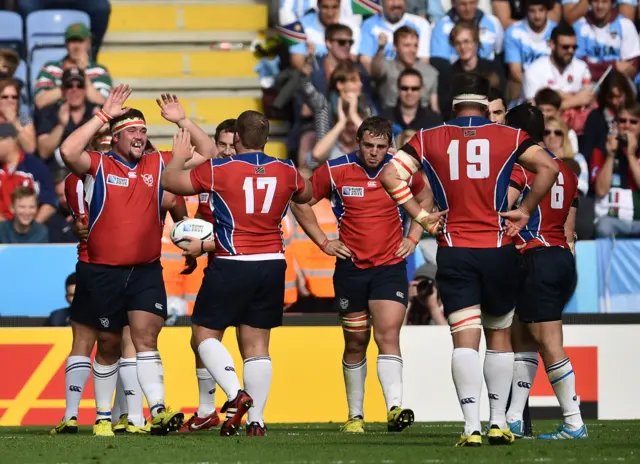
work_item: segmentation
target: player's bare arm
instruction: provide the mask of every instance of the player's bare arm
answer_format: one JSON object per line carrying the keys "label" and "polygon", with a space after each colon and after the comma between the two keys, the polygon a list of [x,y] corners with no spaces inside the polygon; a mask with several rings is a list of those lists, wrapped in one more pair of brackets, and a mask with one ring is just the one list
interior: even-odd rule
{"label": "player's bare arm", "polygon": [[575,255],[575,245],[577,238],[575,231],[575,226],[577,210],[577,207],[572,206],[569,211],[564,227],[565,236],[571,252]]}
{"label": "player's bare arm", "polygon": [[390,163],[384,167],[380,176],[381,183],[395,202],[404,209],[411,218],[422,226],[426,231],[432,235],[437,235],[441,229],[442,219],[448,211],[429,213],[422,208],[411,192],[408,182],[412,175],[421,168],[417,160],[402,150],[399,150],[394,156]]}
{"label": "player's bare arm", "polygon": [[510,211],[516,203],[521,193],[519,190],[514,187],[510,186],[508,190],[508,207]]}
{"label": "player's bare arm", "polygon": [[313,189],[311,183],[309,179],[304,179],[305,186],[304,191],[300,194],[294,194],[292,198],[292,202],[299,204],[304,204],[308,203],[313,200]]}
{"label": "player's bare arm", "polygon": [[98,133],[105,123],[112,119],[121,116],[130,109],[123,106],[131,94],[132,90],[125,84],[121,84],[114,88],[104,104],[103,109],[82,126],[70,134],[60,147],[61,156],[67,167],[75,174],[81,176],[85,174],[89,171],[91,164],[91,159],[88,153],[84,150],[94,137]]}
{"label": "player's bare arm", "polygon": [[325,253],[330,256],[335,256],[344,259],[351,258],[351,252],[341,240],[329,240],[319,224],[312,208],[318,201],[313,197],[310,202],[306,204],[299,204],[291,203],[291,210],[298,223],[302,228],[308,237]]}
{"label": "player's bare arm", "polygon": [[535,145],[530,147],[523,153],[519,157],[518,162],[526,169],[537,174],[534,179],[529,193],[518,209],[499,214],[507,219],[506,227],[506,231],[509,236],[514,236],[527,224],[531,214],[537,207],[540,202],[549,191],[555,182],[558,176],[559,168],[555,160],[544,151],[541,147]]}
{"label": "player's bare arm", "polygon": [[[424,230],[421,224],[414,221],[412,221],[406,238],[403,239],[395,255],[406,259],[406,258],[413,254],[422,236]],[[415,198],[419,205],[427,211],[431,211],[433,206],[433,196],[431,193],[431,199],[429,199],[430,188],[426,184],[425,187]],[[429,205],[425,208],[425,204]]]}
{"label": "player's bare arm", "polygon": [[[191,136],[191,141],[195,148],[194,159],[189,164],[192,168],[195,161],[199,165],[207,159],[217,157],[218,151],[215,143],[206,133],[206,132],[193,121],[187,117],[184,109],[176,95],[165,93],[155,100],[160,108],[162,117],[168,121],[176,124],[179,128],[186,129]],[[197,160],[201,156],[204,160]]]}
{"label": "player's bare arm", "polygon": [[164,189],[174,194],[185,196],[197,194],[192,184],[190,176],[190,170],[186,170],[186,163],[193,157],[193,149],[191,145],[190,136],[189,132],[185,129],[180,129],[178,134],[174,135],[172,152],[173,156],[163,171],[161,181]]}

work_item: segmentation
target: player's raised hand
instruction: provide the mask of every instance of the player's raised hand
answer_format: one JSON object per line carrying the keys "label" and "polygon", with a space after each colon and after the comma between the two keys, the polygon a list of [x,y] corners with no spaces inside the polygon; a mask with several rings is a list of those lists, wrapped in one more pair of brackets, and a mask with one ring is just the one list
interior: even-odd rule
{"label": "player's raised hand", "polygon": [[428,217],[425,217],[420,223],[427,232],[428,233],[433,236],[437,236],[441,234],[445,221],[445,217],[449,210],[446,210],[429,213]]}
{"label": "player's raised hand", "polygon": [[173,137],[173,143],[172,152],[174,157],[178,157],[186,162],[190,160],[193,156],[194,151],[194,147],[191,146],[191,137],[189,132],[185,129],[179,129],[178,133]]}
{"label": "player's raised hand", "polygon": [[177,96],[173,94],[161,94],[161,97],[156,99],[156,101],[161,110],[161,114],[163,118],[170,122],[177,123],[186,118],[186,114],[184,108],[179,101]]}
{"label": "player's raised hand", "polygon": [[347,259],[351,257],[351,251],[347,248],[345,244],[339,240],[329,240],[321,249],[324,253],[330,256],[334,256],[343,259]]}
{"label": "player's raised hand", "polygon": [[506,219],[505,224],[505,231],[508,235],[512,237],[516,235],[525,227],[528,222],[530,217],[530,213],[522,208],[518,208],[507,212],[499,213],[499,214]]}
{"label": "player's raised hand", "polygon": [[102,109],[110,116],[113,118],[119,117],[127,112],[129,108],[124,106],[126,101],[132,93],[132,89],[126,84],[120,84],[113,89],[104,104]]}
{"label": "player's raised hand", "polygon": [[414,242],[407,238],[403,238],[399,247],[395,254],[395,256],[405,259],[415,252],[416,245]]}

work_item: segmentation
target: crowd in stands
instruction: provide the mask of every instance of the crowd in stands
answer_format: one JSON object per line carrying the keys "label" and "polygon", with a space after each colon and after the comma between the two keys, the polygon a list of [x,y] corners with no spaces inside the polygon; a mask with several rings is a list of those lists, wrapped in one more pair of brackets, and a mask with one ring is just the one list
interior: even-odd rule
{"label": "crowd in stands", "polygon": [[[356,148],[355,130],[362,119],[375,113],[393,121],[396,148],[420,129],[433,127],[451,118],[450,84],[454,75],[469,72],[483,73],[492,82],[490,119],[501,123],[507,109],[526,100],[540,107],[546,119],[545,144],[559,157],[566,161],[579,176],[581,200],[576,227],[580,238],[609,237],[640,237],[640,174],[638,138],[640,131],[640,107],[638,103],[640,40],[637,27],[640,23],[637,0],[563,0],[561,4],[550,0],[378,0],[280,0],[279,31],[287,45],[275,59],[281,74],[274,79],[276,91],[286,88],[291,97],[288,149],[301,168],[311,173],[319,164]],[[290,91],[292,80],[298,92]]]}

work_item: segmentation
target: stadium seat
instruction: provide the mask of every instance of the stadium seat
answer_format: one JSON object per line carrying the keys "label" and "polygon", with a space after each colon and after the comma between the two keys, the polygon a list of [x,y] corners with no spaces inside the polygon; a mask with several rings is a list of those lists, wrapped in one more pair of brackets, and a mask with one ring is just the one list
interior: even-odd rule
{"label": "stadium seat", "polygon": [[24,56],[24,46],[23,23],[21,16],[15,12],[5,11],[0,11],[0,23],[3,27],[0,27],[0,48],[10,48],[17,52],[20,56]]}
{"label": "stadium seat", "polygon": [[71,24],[80,23],[84,24],[90,28],[90,19],[87,13],[75,10],[44,10],[31,13],[26,20],[27,51],[30,55],[34,49],[64,46],[65,42],[64,34],[66,30]]}
{"label": "stadium seat", "polygon": [[46,62],[51,61],[60,60],[65,57],[67,50],[63,47],[58,47],[54,48],[33,49],[31,56],[29,79],[30,86],[32,95],[35,89],[35,85],[37,77],[41,69]]}
{"label": "stadium seat", "polygon": [[29,105],[30,99],[30,87],[28,77],[27,63],[23,60],[21,60],[14,74],[14,78],[22,82],[23,86],[21,92],[21,103],[24,108],[24,105]]}

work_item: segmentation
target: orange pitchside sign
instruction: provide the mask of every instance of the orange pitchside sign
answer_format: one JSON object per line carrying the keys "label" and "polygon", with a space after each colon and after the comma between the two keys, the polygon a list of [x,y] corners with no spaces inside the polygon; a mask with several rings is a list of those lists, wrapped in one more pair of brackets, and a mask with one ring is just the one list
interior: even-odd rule
{"label": "orange pitchside sign", "polygon": [[[271,344],[271,356],[273,360],[273,382],[265,415],[268,422],[343,422],[347,413],[341,362],[343,343],[342,333],[340,327],[285,327],[274,331]],[[64,376],[65,364],[71,345],[71,330],[67,328],[34,328],[30,329],[0,329],[0,374],[3,380],[0,384],[0,426],[33,425],[49,425],[57,423],[64,414]],[[197,407],[198,394],[193,353],[189,346],[190,328],[172,327],[161,331],[160,350],[164,364],[167,405],[191,414]],[[567,349],[577,374],[577,390],[582,402],[598,402],[597,347],[575,347]],[[375,368],[377,350],[372,343],[368,353],[369,367],[366,385],[365,409],[368,421],[386,421],[385,407]],[[80,423],[91,424],[95,418],[93,383],[89,379],[80,407]],[[553,392],[541,366],[532,391],[532,400],[553,397]],[[405,384],[415,381],[418,371],[430,370],[430,359],[421,359],[419,364],[405,362],[404,372]],[[452,388],[449,368],[438,368],[428,374],[439,381],[433,388]],[[230,331],[224,341],[231,351],[237,371],[242,376],[242,365],[234,334]],[[429,420],[429,408],[414,399],[409,406],[416,409],[416,420]],[[461,420],[461,414],[457,401],[453,400],[450,406],[450,420]],[[426,328],[420,334],[420,343],[428,345],[433,330]],[[449,346],[433,351],[434,356],[449,356]],[[305,397],[304,406],[291,407],[292,398]],[[216,397],[217,406],[221,407],[225,399],[224,393],[220,390]],[[404,349],[407,360],[416,341],[412,341]]]}

